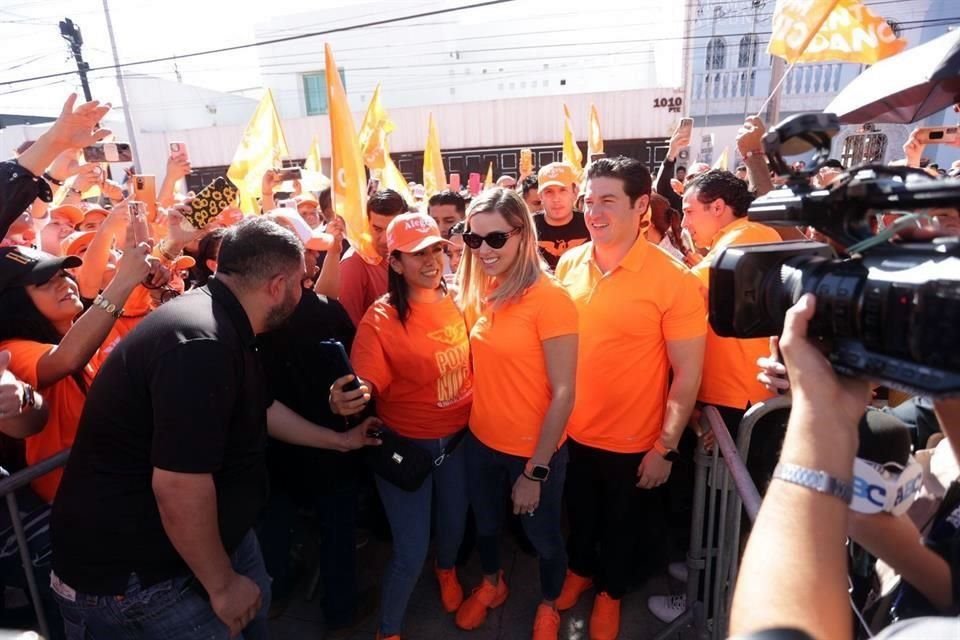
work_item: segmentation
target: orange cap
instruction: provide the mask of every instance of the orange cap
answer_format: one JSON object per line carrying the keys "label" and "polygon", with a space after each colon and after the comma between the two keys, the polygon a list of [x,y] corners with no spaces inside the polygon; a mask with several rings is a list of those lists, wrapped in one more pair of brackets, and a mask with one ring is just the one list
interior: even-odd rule
{"label": "orange cap", "polygon": [[66,204],[68,205],[61,205],[50,210],[50,214],[51,218],[58,215],[67,219],[72,226],[75,226],[79,224],[83,221],[84,215],[83,211],[77,206]]}
{"label": "orange cap", "polygon": [[541,168],[538,174],[538,188],[542,190],[549,186],[553,186],[570,187],[578,182],[575,170],[570,165],[560,162],[553,162]]}
{"label": "orange cap", "polygon": [[74,255],[79,256],[83,250],[87,248],[96,234],[96,231],[88,231],[84,232],[73,232],[61,241],[61,246],[63,255]]}
{"label": "orange cap", "polygon": [[394,217],[387,229],[387,244],[389,252],[398,251],[402,253],[414,253],[437,243],[450,244],[441,235],[438,227],[434,219],[423,213],[404,213]]}

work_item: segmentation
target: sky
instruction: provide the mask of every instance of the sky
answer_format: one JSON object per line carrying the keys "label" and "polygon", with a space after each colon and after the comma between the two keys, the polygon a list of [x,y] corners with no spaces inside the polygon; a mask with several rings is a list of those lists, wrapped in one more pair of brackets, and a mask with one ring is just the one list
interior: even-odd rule
{"label": "sky", "polygon": [[[261,38],[282,36],[466,4],[471,0],[393,0],[373,4],[370,11],[357,16],[358,3],[347,0],[286,0],[277,3],[258,0],[108,0],[121,62],[171,56],[196,51],[249,43]],[[67,92],[80,89],[77,75],[11,84],[4,83],[47,74],[75,70],[75,64],[59,31],[58,22],[68,16],[83,29],[83,55],[92,68],[113,64],[102,0],[0,0],[0,113],[56,114]],[[423,19],[441,25],[456,24],[456,33],[468,33],[474,23],[504,20],[516,29],[518,24],[527,25],[520,31],[535,32],[546,24],[566,26],[564,38],[569,38],[574,52],[587,52],[577,44],[604,38],[603,28],[576,33],[585,22],[583,0],[516,0],[510,3]],[[124,74],[148,74],[216,90],[238,92],[257,97],[263,82],[256,48],[127,68]],[[645,28],[642,23],[663,0],[604,0],[586,13],[609,26],[628,13],[636,26],[631,34],[642,40]],[[94,98],[119,102],[115,71],[108,69],[89,73]],[[354,6],[350,18],[337,18],[337,7]],[[367,51],[353,56],[377,56],[377,51]],[[290,28],[289,16],[301,16]],[[535,51],[529,53],[532,62],[538,57]],[[332,17],[324,19],[323,11],[330,11]],[[318,51],[324,38],[316,38]],[[393,24],[382,33],[402,26]],[[682,6],[683,0],[668,0]],[[403,64],[417,63],[408,59]]]}

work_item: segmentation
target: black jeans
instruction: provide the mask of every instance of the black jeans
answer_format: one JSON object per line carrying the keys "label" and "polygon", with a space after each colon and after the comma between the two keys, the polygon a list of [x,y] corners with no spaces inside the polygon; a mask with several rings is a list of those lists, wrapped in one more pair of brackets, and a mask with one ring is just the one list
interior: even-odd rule
{"label": "black jeans", "polygon": [[568,439],[569,461],[565,493],[570,525],[568,548],[569,567],[577,575],[593,578],[598,592],[605,592],[614,599],[623,598],[636,568],[637,560],[638,539],[651,524],[651,514],[660,514],[657,504],[660,489],[641,489],[637,487],[637,470],[645,453],[617,453],[587,446]]}

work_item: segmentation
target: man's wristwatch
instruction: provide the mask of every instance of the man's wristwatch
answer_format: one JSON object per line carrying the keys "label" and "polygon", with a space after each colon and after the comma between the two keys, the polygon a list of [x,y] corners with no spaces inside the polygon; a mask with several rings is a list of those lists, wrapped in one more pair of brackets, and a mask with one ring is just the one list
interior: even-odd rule
{"label": "man's wristwatch", "polygon": [[669,448],[664,445],[658,440],[654,443],[653,450],[659,454],[667,461],[672,463],[678,461],[680,457],[679,452],[675,449]]}
{"label": "man's wristwatch", "polygon": [[536,464],[529,460],[524,469],[523,474],[527,479],[538,482],[542,482],[546,481],[550,473],[550,467],[546,465]]}
{"label": "man's wristwatch", "polygon": [[773,474],[773,478],[810,489],[814,491],[839,498],[849,505],[852,500],[853,494],[853,488],[852,484],[839,479],[821,470],[807,468],[799,465],[780,462],[776,467]]}
{"label": "man's wristwatch", "polygon": [[22,387],[23,395],[20,409],[21,413],[29,409],[33,409],[36,404],[36,399],[35,392],[32,386],[23,382]]}

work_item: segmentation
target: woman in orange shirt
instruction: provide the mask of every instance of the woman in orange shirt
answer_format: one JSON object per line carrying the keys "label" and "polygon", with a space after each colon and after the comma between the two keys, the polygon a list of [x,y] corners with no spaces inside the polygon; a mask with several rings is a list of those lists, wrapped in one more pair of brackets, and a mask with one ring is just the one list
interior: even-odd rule
{"label": "woman in orange shirt", "polygon": [[542,598],[534,624],[534,640],[556,640],[560,621],[554,603],[560,592],[566,571],[566,552],[561,532],[560,509],[567,459],[564,430],[574,402],[578,323],[576,308],[564,288],[547,273],[539,255],[533,221],[521,197],[511,190],[496,188],[485,191],[469,206],[463,238],[466,248],[458,275],[462,287],[458,300],[471,326],[470,341],[474,370],[474,401],[470,419],[471,434],[465,442],[469,497],[477,521],[478,544],[484,579],[458,611],[456,622],[462,629],[477,629],[485,620],[488,610],[504,603],[508,592],[499,563],[499,541],[504,493],[510,489],[514,513],[521,514],[525,532],[539,555]]}
{"label": "woman in orange shirt", "polygon": [[403,490],[376,474],[375,479],[393,533],[393,554],[383,580],[379,638],[398,640],[408,602],[422,569],[429,547],[432,503],[436,499],[436,570],[443,607],[452,614],[460,605],[464,596],[455,571],[456,556],[463,536],[467,509],[466,471],[462,447],[457,447],[469,418],[473,392],[468,339],[464,318],[443,285],[443,240],[435,221],[425,214],[407,213],[396,216],[386,229],[389,258],[388,294],[374,303],[361,319],[352,348],[352,365],[365,386],[349,395],[335,389],[330,400],[339,414],[355,412],[364,401],[348,402],[369,393],[376,399],[377,414],[387,427],[428,451],[437,462],[431,475],[416,491]]}
{"label": "woman in orange shirt", "polygon": [[[149,273],[148,246],[143,244],[125,252],[119,262],[114,278],[90,308],[84,313],[76,283],[65,270],[80,266],[81,259],[74,256],[60,257],[21,247],[0,249],[0,349],[11,352],[10,371],[23,381],[41,391],[49,409],[49,417],[42,431],[26,439],[26,462],[33,464],[73,445],[87,389],[95,373],[91,362],[116,321],[131,292]],[[58,469],[34,481],[33,488],[46,502],[53,502],[63,470]]]}

